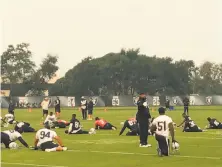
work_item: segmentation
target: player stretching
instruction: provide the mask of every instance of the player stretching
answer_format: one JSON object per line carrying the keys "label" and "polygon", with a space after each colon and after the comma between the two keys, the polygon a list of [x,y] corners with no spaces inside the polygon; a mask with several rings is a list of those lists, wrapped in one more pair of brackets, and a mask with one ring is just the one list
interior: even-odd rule
{"label": "player stretching", "polygon": [[136,118],[131,118],[127,120],[124,122],[124,125],[119,134],[119,135],[123,135],[122,134],[127,127],[130,131],[126,133],[126,136],[135,136],[139,135],[139,126],[138,126]]}
{"label": "player stretching", "polygon": [[76,118],[76,114],[74,114],[73,113],[72,118],[70,122],[69,129],[64,132],[67,134],[89,134],[89,132],[87,131],[82,130],[81,127],[80,121],[77,119]]}
{"label": "player stretching", "polygon": [[209,123],[209,127],[208,125],[207,129],[222,129],[222,123],[217,120],[218,119],[208,117],[207,119]]}
{"label": "player stretching", "polygon": [[174,135],[174,128],[172,119],[168,116],[165,115],[165,109],[162,107],[161,106],[158,110],[160,115],[156,118],[153,121],[151,127],[151,131],[152,135],[155,131],[155,137],[158,143],[159,148],[157,149],[159,157],[160,156],[169,156],[169,132],[170,132],[172,139],[173,144],[175,142],[176,142]]}
{"label": "player stretching", "polygon": [[[55,131],[50,130],[50,127],[46,125],[45,128],[38,130],[35,137],[35,140],[34,145],[36,150],[38,147],[43,151],[49,152],[60,151],[66,151],[67,149],[67,147],[64,147],[60,138],[61,137],[58,137]],[[53,140],[55,140],[59,143],[58,144],[54,143]]]}
{"label": "player stretching", "polygon": [[98,118],[100,117],[96,117],[95,120],[95,129],[111,130],[116,130],[117,128],[105,120],[103,119]]}
{"label": "player stretching", "polygon": [[13,141],[19,140],[24,146],[28,148],[29,147],[28,145],[23,139],[21,133],[23,132],[20,128],[20,131],[10,130],[8,130],[1,132],[1,143],[3,143],[7,149],[8,148],[9,148],[10,143],[15,142]]}

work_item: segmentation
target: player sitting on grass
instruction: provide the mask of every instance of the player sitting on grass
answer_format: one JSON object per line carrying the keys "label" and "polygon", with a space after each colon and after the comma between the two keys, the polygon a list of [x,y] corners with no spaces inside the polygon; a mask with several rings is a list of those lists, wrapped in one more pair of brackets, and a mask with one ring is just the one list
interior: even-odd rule
{"label": "player sitting on grass", "polygon": [[6,148],[10,148],[10,143],[15,142],[17,140],[19,140],[24,146],[28,148],[29,147],[27,143],[23,140],[21,133],[23,132],[22,129],[19,129],[19,131],[13,130],[8,130],[1,132],[1,143],[3,143],[4,144]]}
{"label": "player sitting on grass", "polygon": [[222,123],[217,120],[218,119],[208,117],[207,119],[209,123],[209,127],[208,125],[207,129],[222,129]]}
{"label": "player sitting on grass", "polygon": [[101,119],[98,117],[96,117],[95,120],[95,129],[111,130],[116,130],[117,128],[110,123],[103,119]]}
{"label": "player sitting on grass", "polygon": [[190,117],[184,113],[182,115],[184,119],[184,121],[177,127],[182,127],[180,126],[184,124],[183,132],[203,132],[203,130],[199,128],[191,118],[192,117]]}
{"label": "player sitting on grass", "polygon": [[126,136],[135,136],[139,135],[139,128],[136,118],[131,118],[125,121],[123,126],[119,134],[119,135],[123,135],[122,134],[127,127],[130,131],[129,130],[126,134]]}
{"label": "player sitting on grass", "polygon": [[70,122],[69,129],[64,132],[67,134],[89,134],[89,132],[87,131],[82,130],[81,127],[80,121],[77,119],[76,118],[76,114],[74,114],[73,113],[72,118]]}
{"label": "player sitting on grass", "polygon": [[[50,130],[50,127],[47,125],[45,125],[45,128],[38,130],[36,134],[34,143],[35,149],[36,151],[39,147],[42,151],[50,152],[61,151],[66,151],[67,149],[67,147],[64,147],[62,142],[60,138],[61,137],[58,137],[55,131]],[[55,140],[59,143],[58,144],[54,143],[53,140]]]}
{"label": "player sitting on grass", "polygon": [[20,129],[24,130],[22,131],[25,132],[35,132],[35,129],[31,127],[29,123],[25,122],[17,122],[14,129],[18,131]]}

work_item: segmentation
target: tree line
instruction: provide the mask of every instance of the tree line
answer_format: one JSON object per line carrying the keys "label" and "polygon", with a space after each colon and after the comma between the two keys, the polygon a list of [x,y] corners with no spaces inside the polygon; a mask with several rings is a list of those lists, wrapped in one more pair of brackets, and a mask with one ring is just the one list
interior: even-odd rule
{"label": "tree line", "polygon": [[[210,62],[210,61],[205,62],[199,66],[195,65],[194,60],[183,60],[175,61],[170,57],[161,58],[154,56],[148,56],[144,54],[141,54],[139,49],[122,49],[117,53],[109,53],[104,56],[99,58],[87,57],[71,69],[66,72],[65,76],[59,79],[49,90],[49,94],[53,96],[58,95],[83,96],[81,95],[93,96],[98,95],[102,96],[111,95],[135,95],[141,92],[147,93],[151,95],[159,94],[166,95],[182,95],[195,94],[208,95],[215,94],[222,95],[222,64]],[[16,47],[10,45],[6,51],[2,54],[1,59],[2,81],[5,83],[27,83],[46,82],[54,76],[59,67],[56,64],[58,60],[58,56],[47,55],[38,69],[35,64],[31,59],[32,55],[28,48],[29,44],[18,44]]]}

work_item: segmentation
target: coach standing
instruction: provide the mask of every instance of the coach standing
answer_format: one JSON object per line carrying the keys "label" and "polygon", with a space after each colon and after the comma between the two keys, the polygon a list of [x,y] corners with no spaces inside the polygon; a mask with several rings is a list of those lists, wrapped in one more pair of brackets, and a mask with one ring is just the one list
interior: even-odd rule
{"label": "coach standing", "polygon": [[148,144],[147,140],[148,140],[149,121],[150,117],[151,118],[148,105],[147,101],[146,96],[143,92],[142,95],[141,93],[137,102],[138,107],[137,118],[139,124],[140,134],[140,147],[151,147],[151,144]]}
{"label": "coach standing", "polygon": [[15,106],[12,101],[13,100],[10,100],[8,108],[8,113],[14,115]]}
{"label": "coach standing", "polygon": [[87,101],[82,95],[81,100],[81,108],[83,120],[86,120],[87,118]]}
{"label": "coach standing", "polygon": [[92,120],[93,109],[94,105],[93,100],[91,97],[88,104],[88,120]]}
{"label": "coach standing", "polygon": [[184,108],[184,114],[189,115],[189,103],[190,103],[188,98],[186,96],[183,100]]}

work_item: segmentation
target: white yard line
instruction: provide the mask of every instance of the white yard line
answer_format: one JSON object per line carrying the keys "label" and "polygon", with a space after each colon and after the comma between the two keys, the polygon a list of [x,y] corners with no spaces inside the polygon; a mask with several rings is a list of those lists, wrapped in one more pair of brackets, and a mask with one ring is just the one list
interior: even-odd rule
{"label": "white yard line", "polygon": [[5,162],[1,162],[1,164],[10,165],[24,166],[28,166],[41,167],[69,167],[67,166],[59,166],[47,165],[33,164],[19,163],[13,163]]}
{"label": "white yard line", "polygon": [[[157,157],[157,154],[151,154],[139,153],[123,152],[113,152],[97,151],[91,151],[75,150],[69,150],[67,151],[74,152],[86,152],[97,153],[112,154],[128,155],[135,155],[150,156],[154,156],[156,155]],[[204,157],[200,156],[188,156],[176,155],[172,155],[173,157],[186,158],[201,159],[207,159],[218,160],[222,160],[222,157],[208,157],[202,156]]]}

